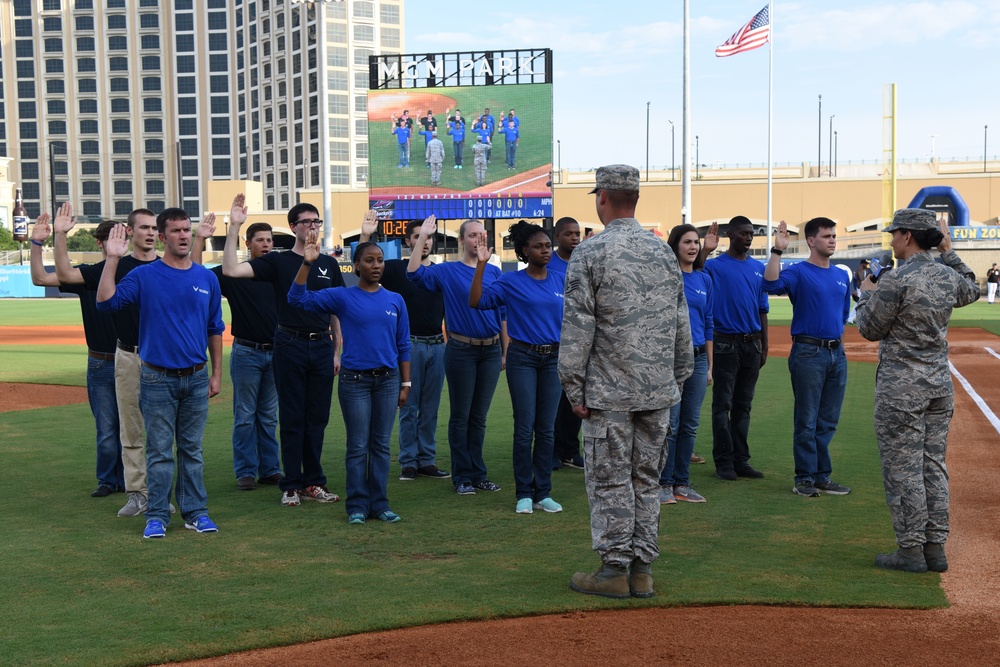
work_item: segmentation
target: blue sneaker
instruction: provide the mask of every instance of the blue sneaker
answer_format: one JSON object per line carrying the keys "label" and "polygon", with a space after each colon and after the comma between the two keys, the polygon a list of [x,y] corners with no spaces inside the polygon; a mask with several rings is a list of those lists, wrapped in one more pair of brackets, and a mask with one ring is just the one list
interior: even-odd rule
{"label": "blue sneaker", "polygon": [[165,538],[165,527],[163,522],[157,519],[153,519],[148,521],[145,527],[143,535],[144,539],[157,538]]}
{"label": "blue sneaker", "polygon": [[466,482],[462,483],[456,488],[457,494],[462,495],[476,495],[476,489],[470,483]]}
{"label": "blue sneaker", "polygon": [[532,501],[531,498],[522,498],[517,500],[515,512],[518,514],[529,514],[533,513]]}
{"label": "blue sneaker", "polygon": [[557,513],[562,511],[563,509],[561,505],[549,497],[547,497],[534,504],[534,508],[543,510],[543,511],[551,513]]}
{"label": "blue sneaker", "polygon": [[362,513],[353,513],[348,516],[348,523],[351,525],[362,525],[366,523],[366,516]]}
{"label": "blue sneaker", "polygon": [[213,533],[218,532],[218,528],[210,518],[206,515],[201,515],[192,522],[185,522],[185,528],[194,530],[199,533]]}
{"label": "blue sneaker", "polygon": [[384,522],[391,523],[395,523],[401,521],[401,517],[392,511],[387,509],[379,513],[377,516],[378,519]]}

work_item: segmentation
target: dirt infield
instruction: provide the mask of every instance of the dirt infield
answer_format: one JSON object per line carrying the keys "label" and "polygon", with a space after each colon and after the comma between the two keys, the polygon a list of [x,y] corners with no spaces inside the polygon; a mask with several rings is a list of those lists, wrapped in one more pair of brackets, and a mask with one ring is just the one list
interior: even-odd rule
{"label": "dirt infield", "polygon": [[[928,611],[764,607],[694,607],[571,613],[548,616],[435,625],[346,637],[272,649],[264,649],[178,664],[196,667],[287,665],[414,665],[464,663],[586,665],[606,663],[672,665],[731,664],[791,665],[809,661],[846,665],[946,664],[958,661],[966,665],[994,665],[1000,652],[1000,572],[1000,532],[996,527],[1000,498],[994,491],[1000,465],[997,429],[956,378],[956,410],[952,424],[948,460],[951,477],[953,534],[949,542],[950,571],[941,577],[951,608]],[[988,408],[1000,413],[1000,397],[988,391],[1000,368],[1000,359],[983,349],[988,346],[1000,354],[1000,338],[980,329],[952,329],[949,333],[952,363]],[[0,327],[0,344],[83,344],[82,329],[75,327],[39,329]],[[845,348],[851,361],[875,361],[878,347],[860,338],[854,328],[845,331]],[[771,355],[786,356],[791,343],[787,327],[771,327]],[[0,404],[29,400],[25,385],[0,385]],[[66,389],[86,401],[85,389],[45,387],[42,396],[52,404],[69,402],[55,398],[57,390]],[[669,580],[669,568],[657,571],[659,583]]]}
{"label": "dirt infield", "polygon": [[0,413],[17,410],[25,410],[80,403],[86,403],[88,399],[87,389],[83,387],[13,383],[0,383]]}

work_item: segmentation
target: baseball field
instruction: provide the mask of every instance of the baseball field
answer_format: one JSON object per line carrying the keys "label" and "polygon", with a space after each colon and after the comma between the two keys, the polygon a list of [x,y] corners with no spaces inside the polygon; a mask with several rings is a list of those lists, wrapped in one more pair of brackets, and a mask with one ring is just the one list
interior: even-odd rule
{"label": "baseball field", "polygon": [[[835,481],[854,488],[850,496],[802,498],[792,494],[791,395],[787,367],[789,303],[772,298],[771,355],[758,384],[751,431],[752,464],[766,473],[765,479],[723,483],[708,465],[692,466],[692,483],[709,502],[663,507],[659,559],[654,567],[657,595],[649,600],[616,601],[582,596],[567,588],[573,571],[594,569],[582,471],[567,468],[553,473],[553,496],[566,510],[559,514],[515,515],[511,458],[512,417],[506,382],[501,378],[490,415],[485,451],[491,479],[504,486],[501,492],[459,498],[447,480],[398,481],[391,474],[388,496],[401,524],[348,526],[342,503],[281,508],[277,490],[236,491],[230,442],[232,409],[226,362],[222,395],[212,400],[204,444],[209,510],[221,532],[202,536],[173,523],[165,540],[142,540],[142,519],[117,519],[124,494],[94,499],[94,429],[85,391],[86,348],[75,300],[5,300],[0,307],[0,460],[7,479],[0,486],[0,665],[142,665],[193,660],[200,665],[630,664],[689,665],[830,663],[838,665],[995,664],[1000,653],[999,476],[1000,395],[993,392],[1000,369],[1000,307],[980,302],[956,312],[949,333],[957,404],[947,453],[952,485],[952,529],[948,573],[915,575],[872,568],[874,554],[894,548],[872,423],[876,347],[847,328],[849,383],[840,427],[831,448]],[[339,406],[334,400],[323,459],[331,490],[344,493],[344,431]],[[438,424],[439,466],[448,468],[446,396]],[[711,432],[707,399],[696,451],[710,454]]]}

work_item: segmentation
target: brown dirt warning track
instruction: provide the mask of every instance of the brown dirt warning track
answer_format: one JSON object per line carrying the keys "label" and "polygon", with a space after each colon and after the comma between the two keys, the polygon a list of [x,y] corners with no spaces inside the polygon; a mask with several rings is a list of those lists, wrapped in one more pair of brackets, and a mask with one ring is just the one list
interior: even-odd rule
{"label": "brown dirt warning track", "polygon": [[[1000,476],[1000,408],[1000,394],[990,391],[1000,373],[1000,338],[980,329],[952,329],[949,334],[956,389],[948,456],[952,496],[952,535],[949,541],[950,570],[941,577],[951,608],[929,611],[742,606],[669,608],[570,613],[526,618],[442,624],[352,636],[174,664],[192,667],[358,665],[536,664],[569,665],[632,664],[663,665],[799,665],[812,662],[839,665],[1000,665],[1000,501],[996,481]],[[69,327],[39,329],[0,327],[0,344],[83,344],[82,329]],[[845,333],[845,348],[852,361],[876,361],[878,349],[850,328]],[[0,404],[23,400],[22,408],[44,407],[31,402],[26,386],[0,385]],[[790,343],[787,327],[772,327],[770,347],[773,356],[787,356]],[[38,394],[49,399],[45,405],[64,403],[47,385]]]}

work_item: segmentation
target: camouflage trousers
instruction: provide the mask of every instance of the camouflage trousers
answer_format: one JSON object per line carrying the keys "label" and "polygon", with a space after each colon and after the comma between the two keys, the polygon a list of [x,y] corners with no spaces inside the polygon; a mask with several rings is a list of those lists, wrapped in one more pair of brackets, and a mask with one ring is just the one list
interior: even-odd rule
{"label": "camouflage trousers", "polygon": [[874,423],[882,464],[886,501],[890,511],[897,543],[904,548],[920,545],[926,542],[945,543],[949,530],[949,503],[948,474],[945,462],[948,433],[954,407],[953,396],[919,400],[901,400],[895,397],[875,398]]}
{"label": "camouflage trousers", "polygon": [[660,506],[658,500],[660,472],[665,462],[667,450],[665,443],[668,430],[670,408],[638,412],[624,412],[593,410],[582,425],[586,488],[590,505],[592,544],[604,563],[628,566],[636,558],[648,563],[654,561],[659,554],[658,537]]}
{"label": "camouflage trousers", "polygon": [[485,184],[485,182],[487,171],[487,164],[485,160],[481,162],[477,160],[474,164],[476,181],[476,185],[481,186]]}
{"label": "camouflage trousers", "polygon": [[441,179],[443,163],[439,162],[431,162],[430,167],[431,185],[441,185]]}

